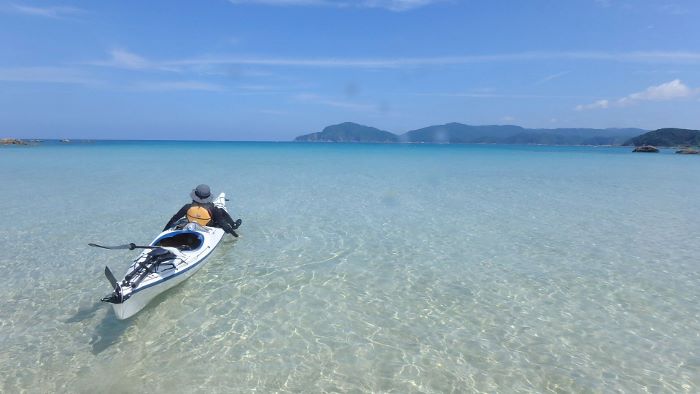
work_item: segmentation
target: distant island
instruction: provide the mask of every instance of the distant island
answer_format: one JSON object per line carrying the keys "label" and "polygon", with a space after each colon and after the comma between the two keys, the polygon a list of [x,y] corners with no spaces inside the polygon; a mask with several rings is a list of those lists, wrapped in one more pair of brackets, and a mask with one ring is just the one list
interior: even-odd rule
{"label": "distant island", "polygon": [[295,141],[314,142],[364,142],[387,143],[394,143],[399,142],[399,137],[390,132],[371,127],[349,122],[339,124],[325,127],[323,131],[318,133],[313,133],[301,136],[295,138]]}
{"label": "distant island", "polygon": [[646,146],[669,147],[696,146],[700,146],[700,131],[674,128],[663,128],[657,130],[648,132],[630,139],[623,144],[626,146]]}
{"label": "distant island", "polygon": [[601,129],[581,128],[529,129],[513,125],[495,125],[475,126],[458,123],[431,126],[407,132],[399,135],[383,130],[350,122],[325,127],[321,132],[312,133],[296,137],[294,141],[303,142],[349,142],[372,143],[434,143],[457,144],[481,143],[498,144],[578,145],[623,145],[635,137],[647,132],[647,130],[632,128],[615,128]]}

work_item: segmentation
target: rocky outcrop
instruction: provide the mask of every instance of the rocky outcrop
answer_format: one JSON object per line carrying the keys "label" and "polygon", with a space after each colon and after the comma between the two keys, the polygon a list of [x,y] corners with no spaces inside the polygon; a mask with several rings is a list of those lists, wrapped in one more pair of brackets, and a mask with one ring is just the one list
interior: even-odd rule
{"label": "rocky outcrop", "polygon": [[20,139],[8,138],[2,138],[4,139],[0,139],[0,145],[28,145],[28,143]]}
{"label": "rocky outcrop", "polygon": [[700,151],[689,148],[684,148],[679,150],[678,150],[674,153],[679,154],[700,154]]}
{"label": "rocky outcrop", "polygon": [[645,145],[637,147],[633,150],[633,152],[652,153],[658,153],[659,151],[659,149],[653,146],[649,145]]}

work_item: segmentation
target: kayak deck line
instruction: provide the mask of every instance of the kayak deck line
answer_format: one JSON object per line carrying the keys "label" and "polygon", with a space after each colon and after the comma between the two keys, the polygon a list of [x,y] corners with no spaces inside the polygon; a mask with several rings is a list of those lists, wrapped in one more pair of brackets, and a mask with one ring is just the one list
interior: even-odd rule
{"label": "kayak deck line", "polygon": [[[138,287],[131,292],[131,294],[134,294],[151,287],[159,284],[163,282],[185,273],[205,261],[213,251],[213,248],[208,254],[203,257],[196,263],[189,266],[166,277],[164,277],[159,281],[155,283],[152,283],[142,287]],[[209,245],[206,249],[210,249]]]}

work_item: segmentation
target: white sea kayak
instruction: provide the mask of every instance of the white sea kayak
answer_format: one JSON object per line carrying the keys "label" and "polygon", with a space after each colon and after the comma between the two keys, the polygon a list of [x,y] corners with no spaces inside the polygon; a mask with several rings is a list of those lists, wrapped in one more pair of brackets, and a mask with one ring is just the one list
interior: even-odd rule
{"label": "white sea kayak", "polygon": [[[196,223],[182,223],[161,233],[147,246],[136,246],[132,244],[128,249],[141,248],[145,249],[132,263],[122,280],[118,282],[108,267],[105,267],[105,273],[114,290],[111,294],[104,297],[102,301],[111,303],[118,319],[127,319],[141,310],[157,295],[179,284],[197,272],[220,243],[225,233],[223,229],[214,227],[202,226]],[[225,193],[221,193],[214,201],[215,205],[226,210]]]}

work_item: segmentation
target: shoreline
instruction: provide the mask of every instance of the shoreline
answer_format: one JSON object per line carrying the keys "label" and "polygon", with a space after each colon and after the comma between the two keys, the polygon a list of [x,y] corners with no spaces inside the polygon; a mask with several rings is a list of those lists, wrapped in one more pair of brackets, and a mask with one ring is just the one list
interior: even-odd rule
{"label": "shoreline", "polygon": [[[1,138],[0,147],[32,147],[46,145],[67,145],[83,145],[107,143],[198,143],[257,144],[297,144],[301,145],[308,144],[331,145],[385,145],[408,146],[512,146],[535,147],[555,147],[602,148],[634,148],[634,145],[615,145],[609,144],[593,145],[571,144],[515,144],[484,142],[460,143],[420,142],[393,142],[349,141],[260,141],[234,140],[166,140],[162,139],[144,140],[100,139],[43,139],[29,138],[25,139],[15,138]],[[700,146],[675,145],[673,146],[655,146],[656,148],[666,150],[694,150],[700,148]]]}

